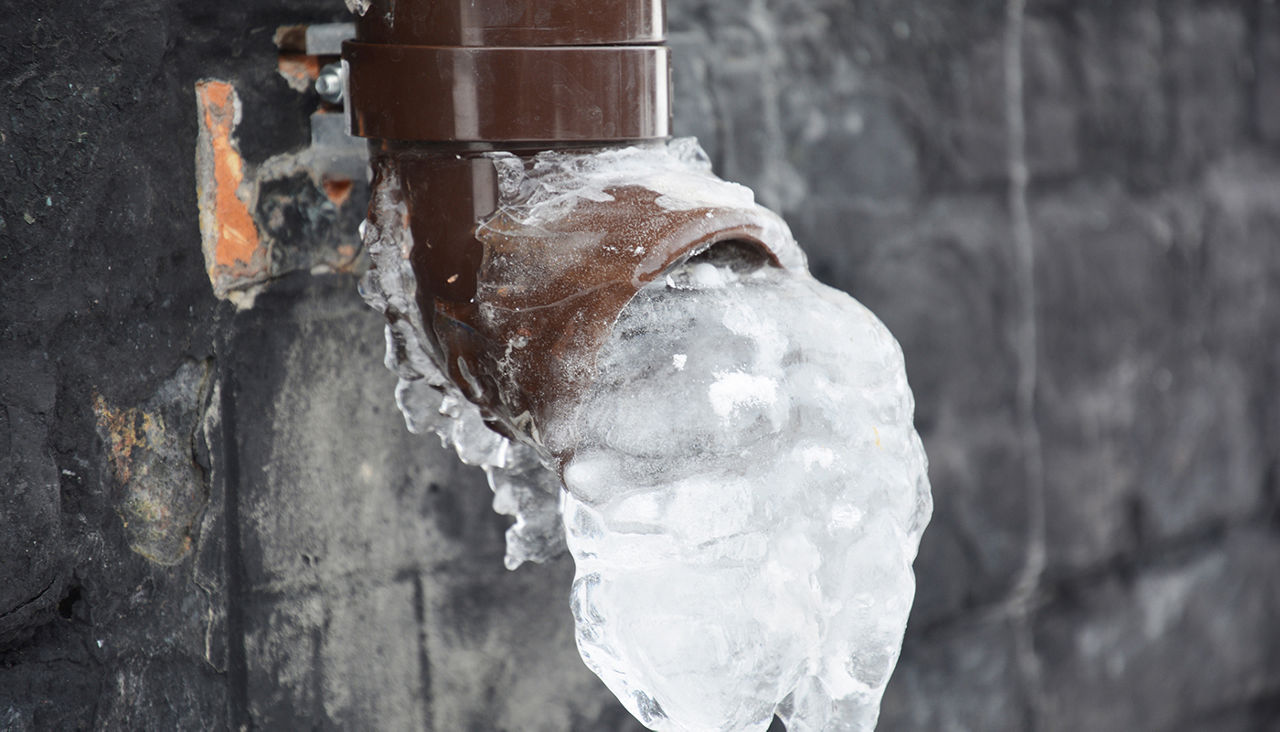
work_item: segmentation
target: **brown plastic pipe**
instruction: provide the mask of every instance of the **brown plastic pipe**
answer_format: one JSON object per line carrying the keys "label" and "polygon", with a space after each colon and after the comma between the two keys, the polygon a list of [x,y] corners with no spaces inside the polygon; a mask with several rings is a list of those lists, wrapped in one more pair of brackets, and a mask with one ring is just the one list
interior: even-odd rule
{"label": "brown plastic pipe", "polygon": [[664,0],[485,0],[375,0],[357,22],[356,41],[343,44],[348,65],[352,132],[359,136],[391,140],[488,143],[613,143],[666,138],[670,125],[670,95]]}
{"label": "brown plastic pipe", "polygon": [[[482,407],[491,427],[509,437],[538,444],[538,429],[560,404],[571,403],[592,376],[591,367],[616,317],[637,292],[670,266],[718,241],[744,242],[778,265],[758,209],[710,208],[674,212],[656,204],[658,193],[637,185],[611,189],[612,202],[582,202],[560,220],[531,230],[499,209],[497,171],[486,151],[511,151],[527,159],[544,150],[658,144],[670,135],[670,95],[664,0],[374,0],[357,22],[356,40],[343,44],[348,81],[347,102],[353,134],[369,138],[376,189],[394,182],[408,222],[378,221],[388,212],[370,208],[370,221],[380,227],[407,223],[414,243],[410,256],[418,287],[416,299],[439,363],[467,397]],[[557,255],[556,238],[584,232],[598,236],[592,257],[572,263]],[[516,276],[535,268],[542,276],[535,288]]]}

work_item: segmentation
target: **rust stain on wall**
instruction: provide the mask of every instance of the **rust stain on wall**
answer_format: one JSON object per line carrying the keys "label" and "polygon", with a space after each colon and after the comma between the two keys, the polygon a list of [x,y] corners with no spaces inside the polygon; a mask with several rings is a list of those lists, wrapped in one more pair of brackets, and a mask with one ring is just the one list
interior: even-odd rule
{"label": "rust stain on wall", "polygon": [[158,564],[171,565],[180,561],[191,551],[193,524],[209,497],[205,475],[193,459],[193,440],[209,378],[209,368],[207,364],[191,363],[184,366],[142,405],[125,407],[112,405],[100,394],[94,394],[92,407],[99,434],[103,439],[106,461],[115,485],[113,495],[116,511],[121,518],[129,546],[133,551]]}
{"label": "rust stain on wall", "polygon": [[350,197],[353,186],[353,182],[348,179],[326,178],[323,181],[323,188],[328,199],[336,206],[340,207],[344,205]]}
{"label": "rust stain on wall", "polygon": [[[317,111],[311,115],[312,139],[308,147],[278,152],[262,160],[246,160],[238,149],[237,130],[241,128],[244,111],[235,86],[227,80],[203,79],[195,85],[197,108],[196,184],[203,255],[214,295],[243,308],[251,307],[257,294],[268,286],[270,280],[290,272],[309,271],[313,274],[356,272],[365,264],[360,257],[358,229],[368,198],[366,145],[340,133],[341,113]],[[311,81],[320,69],[318,57],[286,53],[279,60],[281,73],[294,88],[309,93]],[[300,43],[297,29],[281,29],[287,43]],[[251,109],[246,126],[255,123]]]}
{"label": "rust stain on wall", "polygon": [[317,56],[303,53],[281,53],[278,59],[278,71],[292,89],[299,92],[305,92],[309,90],[319,75],[321,66]]}
{"label": "rust stain on wall", "polygon": [[119,482],[126,483],[133,477],[133,468],[131,460],[134,450],[147,441],[146,433],[156,433],[156,426],[150,415],[145,415],[147,424],[139,425],[140,412],[133,408],[114,409],[107,404],[101,395],[95,393],[93,407],[99,430],[107,441],[108,457],[113,473]]}
{"label": "rust stain on wall", "polygon": [[240,102],[233,86],[228,81],[204,80],[196,85],[199,124],[197,146],[197,181],[203,249],[208,273],[216,296],[248,306],[251,302],[252,287],[266,279],[269,273],[270,253],[258,230],[251,211],[252,191],[245,184],[245,165],[235,142],[234,133],[240,118]]}

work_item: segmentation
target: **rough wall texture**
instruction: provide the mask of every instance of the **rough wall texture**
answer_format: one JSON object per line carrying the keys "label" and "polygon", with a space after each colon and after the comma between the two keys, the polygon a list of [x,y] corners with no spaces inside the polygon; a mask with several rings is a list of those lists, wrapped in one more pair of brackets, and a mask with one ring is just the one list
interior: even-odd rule
{"label": "rough wall texture", "polygon": [[[855,293],[902,339],[931,464],[938,509],[921,551],[917,608],[881,720],[884,730],[1265,730],[1280,724],[1280,37],[1280,4],[1269,0],[1025,0],[670,0],[679,132],[700,135],[723,175],[750,185],[789,219],[820,278]],[[484,481],[429,440],[407,435],[392,401],[378,318],[358,301],[352,274],[281,275],[245,312],[215,299],[202,256],[196,201],[196,81],[208,77],[232,80],[244,104],[238,147],[250,166],[305,144],[313,96],[294,93],[276,71],[276,26],[343,18],[338,0],[271,0],[231,3],[73,0],[5,10],[0,50],[0,729],[353,728],[468,730],[638,730],[575,656],[566,599],[571,565],[501,569],[501,519],[490,512]]]}

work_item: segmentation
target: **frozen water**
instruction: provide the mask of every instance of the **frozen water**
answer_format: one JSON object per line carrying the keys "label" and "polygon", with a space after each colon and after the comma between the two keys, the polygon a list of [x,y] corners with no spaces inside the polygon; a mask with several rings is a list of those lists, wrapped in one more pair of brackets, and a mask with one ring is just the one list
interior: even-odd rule
{"label": "frozen water", "polygon": [[[468,463],[484,466],[495,493],[494,509],[517,518],[507,536],[507,567],[551,557],[567,545],[577,565],[572,604],[581,656],[638,719],[654,730],[765,730],[776,712],[791,730],[868,730],[874,727],[881,695],[897,658],[915,587],[911,564],[932,508],[923,450],[912,424],[913,404],[898,345],[878,319],[853,299],[812,279],[780,219],[766,217],[781,269],[729,247],[713,247],[645,287],[623,311],[593,365],[590,386],[540,425],[533,444],[511,443],[487,429],[480,411],[442,374],[422,327],[408,255],[411,246],[397,179],[383,169],[364,236],[375,266],[361,286],[368,302],[389,315],[387,365],[400,376],[396,399],[412,431],[434,431]],[[676,140],[669,147],[539,155],[530,165],[513,156],[496,154],[504,212],[531,227],[560,219],[582,201],[608,201],[613,185],[642,185],[656,192],[659,205],[670,210],[755,206],[750,190],[716,179],[696,143]],[[560,251],[576,257],[571,240]]]}
{"label": "frozen water", "polygon": [[639,719],[656,730],[766,730],[775,711],[795,730],[873,729],[883,689],[894,666],[915,589],[911,564],[931,509],[925,457],[912,423],[913,404],[897,343],[881,323],[856,301],[801,272],[704,259],[683,265],[639,294],[622,314],[598,362],[598,378],[572,417],[551,428],[547,439],[575,445],[564,469],[566,540],[577,565],[572,601],[582,657]]}
{"label": "frozen water", "polygon": [[407,217],[400,184],[393,171],[384,170],[373,192],[370,217],[362,226],[361,237],[374,265],[361,282],[361,294],[371,306],[387,315],[385,365],[398,376],[395,397],[411,433],[435,432],[446,447],[453,447],[463,463],[482,467],[494,492],[493,510],[516,519],[506,533],[505,565],[513,570],[526,561],[543,562],[564,552],[564,536],[559,507],[560,484],[554,472],[547,470],[534,447],[510,442],[487,427],[481,413],[442,372],[428,347],[421,314],[414,300],[416,281],[408,258],[413,243],[405,222]]}
{"label": "frozen water", "polygon": [[[752,212],[755,222],[765,228],[760,237],[775,244],[774,256],[787,268],[804,268],[804,258],[781,218],[755,202],[753,192],[747,187],[720,179],[714,173],[709,159],[694,138],[676,138],[664,146],[612,148],[589,153],[548,151],[538,154],[529,163],[510,153],[491,153],[499,176],[501,214],[520,221],[527,232],[564,217],[581,201],[612,201],[611,189],[635,186],[646,188],[656,193],[655,203],[662,209],[673,211],[719,208]],[[577,245],[586,244],[588,252],[595,243],[594,232],[584,232],[579,241],[567,240],[556,243],[566,257],[578,256]],[[689,231],[690,235],[711,233],[719,222],[708,218],[703,231]],[[637,240],[632,251],[643,256],[651,243]]]}
{"label": "frozen water", "polygon": [[496,153],[492,156],[499,171],[500,193],[505,211],[531,226],[558,219],[568,213],[579,200],[606,201],[613,199],[608,189],[620,186],[642,185],[660,194],[657,202],[664,208],[677,210],[716,206],[750,208],[755,206],[752,189],[717,178],[705,153],[693,138],[679,138],[662,147],[634,147],[605,149],[590,154],[550,151],[537,155],[528,167],[521,158],[509,153]]}
{"label": "frozen water", "polygon": [[371,0],[346,0],[346,6],[350,12],[358,16],[362,16],[366,14],[371,4]]}

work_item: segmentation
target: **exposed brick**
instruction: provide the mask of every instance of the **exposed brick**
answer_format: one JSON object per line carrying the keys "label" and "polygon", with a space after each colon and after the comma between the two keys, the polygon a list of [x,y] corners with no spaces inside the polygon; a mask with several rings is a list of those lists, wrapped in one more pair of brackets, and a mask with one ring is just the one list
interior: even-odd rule
{"label": "exposed brick", "polygon": [[487,729],[538,732],[605,729],[639,732],[645,728],[621,710],[600,681],[583,666],[576,652],[567,596],[573,574],[572,561],[566,556],[544,565],[526,565],[516,572],[508,572],[497,563],[474,558],[425,578],[426,608],[432,707],[431,729]]}
{"label": "exposed brick", "polygon": [[961,184],[972,185],[1004,179],[1008,172],[1009,148],[1009,129],[1005,105],[1006,91],[1004,36],[995,35],[971,48],[968,53],[949,67],[949,85],[953,91],[954,107],[936,110],[942,117],[936,122],[944,127],[947,145],[953,152],[952,161]]}
{"label": "exposed brick", "polygon": [[816,272],[832,284],[844,288],[877,313],[901,341],[917,406],[917,423],[931,459],[930,474],[937,503],[933,524],[925,535],[917,565],[921,577],[915,617],[924,620],[957,615],[966,606],[992,602],[1010,589],[1025,561],[1029,509],[1022,481],[1024,464],[1011,409],[1014,363],[1007,344],[1012,321],[1013,285],[1008,260],[1011,227],[999,196],[957,196],[937,199],[921,211],[869,214],[850,208],[819,207],[831,219],[804,242]]}
{"label": "exposed brick", "polygon": [[1081,150],[1086,170],[1115,176],[1137,188],[1148,189],[1165,184],[1173,132],[1169,120],[1169,105],[1164,77],[1165,34],[1156,0],[1139,0],[1135,2],[1077,5],[1072,16],[1079,33],[1075,56],[1083,88]]}
{"label": "exposed brick", "polygon": [[1080,166],[1081,155],[1079,133],[1082,99],[1073,58],[1075,53],[1061,24],[1031,15],[1026,22],[1023,41],[1024,87],[1024,110],[1026,142],[1026,162],[1031,179],[1059,178],[1076,173]]}
{"label": "exposed brick", "polygon": [[1205,219],[1202,229],[1208,303],[1213,328],[1206,334],[1211,342],[1235,354],[1244,362],[1254,362],[1267,357],[1268,335],[1280,334],[1280,250],[1274,244],[1280,236],[1280,191],[1274,182],[1280,174],[1280,160],[1245,154],[1226,160],[1208,172],[1205,189]]}
{"label": "exposed brick", "polygon": [[1247,130],[1246,103],[1252,64],[1244,14],[1238,5],[1209,5],[1204,7],[1175,3],[1169,29],[1168,46],[1168,72],[1172,91],[1174,173],[1180,175],[1195,173],[1244,139]]}
{"label": "exposed brick", "polygon": [[1253,72],[1257,76],[1253,102],[1257,117],[1255,123],[1263,139],[1274,145],[1280,144],[1280,6],[1270,0],[1259,3],[1258,27],[1253,29],[1257,36],[1257,55],[1252,64]]}
{"label": "exposed brick", "polygon": [[880,95],[824,93],[789,86],[784,93],[783,117],[799,117],[807,121],[791,120],[790,127],[803,129],[801,136],[789,151],[789,161],[803,172],[804,187],[807,192],[802,205],[810,205],[815,201],[861,201],[867,204],[885,203],[892,205],[916,199],[922,186],[915,144],[891,99]]}
{"label": "exposed brick", "polygon": [[0,486],[0,515],[9,519],[0,531],[0,575],[10,579],[0,584],[0,648],[29,633],[30,628],[45,621],[62,595],[67,570],[60,520],[60,484],[58,467],[48,446],[49,424],[56,393],[55,369],[37,354],[11,353],[0,356]]}
{"label": "exposed brick", "polygon": [[697,137],[714,162],[718,162],[720,155],[720,124],[715,106],[710,67],[715,51],[704,31],[669,32],[668,44],[672,52],[673,130],[675,135]]}
{"label": "exposed brick", "polygon": [[1159,449],[1168,430],[1180,428],[1154,418],[1154,413],[1169,397],[1170,367],[1183,361],[1194,349],[1193,290],[1179,271],[1181,258],[1168,223],[1113,188],[1080,187],[1065,194],[1046,197],[1035,204],[1040,375],[1038,418],[1041,425],[1047,486],[1047,523],[1049,558],[1051,565],[1084,566],[1130,548],[1139,539],[1132,524],[1138,488],[1153,471],[1150,450]]}
{"label": "exposed brick", "polygon": [[1010,626],[998,622],[967,625],[941,637],[935,636],[924,642],[906,644],[897,669],[886,690],[878,729],[898,731],[975,730],[994,732],[1028,729],[1028,706]]}
{"label": "exposed brick", "polygon": [[1081,587],[1042,615],[1036,625],[1036,648],[1045,662],[1043,684],[1046,700],[1042,729],[1142,732],[1177,728],[1206,713],[1222,714],[1222,710],[1270,693],[1280,686],[1280,670],[1276,667],[1271,644],[1264,642],[1280,609],[1280,586],[1273,571],[1280,559],[1280,544],[1272,534],[1243,530],[1229,537],[1220,548],[1183,556],[1141,572],[1131,583],[1109,578],[1097,585]]}
{"label": "exposed brick", "polygon": [[[501,563],[503,521],[488,508],[492,497],[480,472],[466,468],[431,435],[410,435],[394,403],[395,378],[381,363],[385,346],[380,319],[351,293],[336,301],[337,292],[328,288],[310,290],[303,288],[270,292],[241,316],[232,370],[267,369],[278,381],[241,380],[232,398],[259,408],[239,411],[231,431],[241,443],[239,453],[245,484],[239,497],[243,540],[252,547],[247,564],[249,587],[263,589],[309,586],[358,573],[372,573],[388,579],[402,569],[451,560],[464,553],[488,553]],[[374,541],[371,535],[396,538],[392,541]]]}
{"label": "exposed brick", "polygon": [[325,610],[323,598],[317,593],[294,592],[287,595],[255,594],[240,599],[240,610],[244,615],[243,642],[245,656],[246,676],[240,683],[246,687],[247,715],[255,724],[264,727],[298,725],[313,727],[322,726],[327,720],[322,703],[322,667],[317,663],[324,643]]}
{"label": "exposed brick", "polygon": [[169,659],[142,656],[132,658],[118,668],[109,684],[103,684],[100,696],[94,700],[93,725],[105,729],[137,729],[155,726],[170,729],[211,730],[218,728],[217,720],[226,710],[226,697],[222,694],[207,691],[216,677],[209,669]]}
{"label": "exposed brick", "polygon": [[326,602],[326,622],[318,662],[323,671],[321,700],[327,718],[339,728],[357,728],[373,720],[389,729],[429,729],[428,718],[431,696],[424,694],[427,670],[422,660],[428,655],[423,637],[422,590],[415,576],[401,576],[399,581],[367,588],[337,585],[330,588]]}

